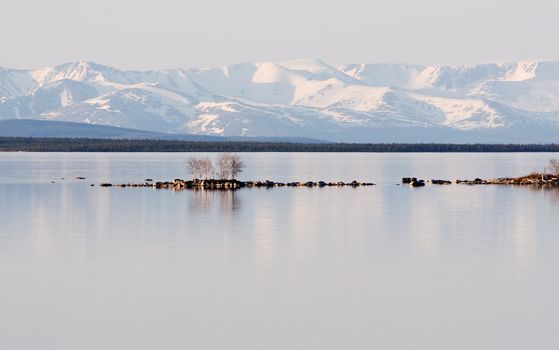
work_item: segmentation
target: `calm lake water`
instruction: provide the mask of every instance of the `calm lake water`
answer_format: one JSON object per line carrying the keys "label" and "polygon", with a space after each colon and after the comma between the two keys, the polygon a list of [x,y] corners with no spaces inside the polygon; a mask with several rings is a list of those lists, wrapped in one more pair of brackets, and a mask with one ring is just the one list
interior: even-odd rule
{"label": "calm lake water", "polygon": [[559,190],[490,186],[429,186],[417,189],[396,185],[403,176],[447,179],[522,175],[543,168],[554,154],[242,154],[248,166],[241,179],[373,181],[378,186],[359,188],[309,188],[242,189],[236,192],[214,192],[90,187],[91,183],[185,178],[185,154],[52,154],[0,153],[0,349],[434,349],[558,349],[559,333]]}

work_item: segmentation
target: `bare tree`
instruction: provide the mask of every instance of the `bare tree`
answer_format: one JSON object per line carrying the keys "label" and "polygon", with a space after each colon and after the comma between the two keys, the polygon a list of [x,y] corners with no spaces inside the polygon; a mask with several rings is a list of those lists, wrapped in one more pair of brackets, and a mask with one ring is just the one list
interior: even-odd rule
{"label": "bare tree", "polygon": [[192,175],[194,180],[197,180],[201,175],[201,160],[197,158],[193,157],[190,157],[187,161],[187,171]]}
{"label": "bare tree", "polygon": [[559,176],[559,159],[551,159],[548,163],[548,165],[546,171],[551,173],[551,174]]}
{"label": "bare tree", "polygon": [[201,177],[204,177],[207,181],[213,172],[214,167],[212,162],[210,158],[206,157],[199,160],[200,164],[200,171]]}
{"label": "bare tree", "polygon": [[213,174],[220,179],[224,180],[229,179],[234,179],[245,169],[245,164],[239,155],[228,153],[220,155],[218,158],[217,167],[214,172],[214,165],[209,157],[201,158],[190,157],[187,162],[187,169],[192,175],[195,180],[203,178],[207,180]]}
{"label": "bare tree", "polygon": [[239,155],[234,154],[230,154],[230,165],[229,170],[230,168],[230,174],[232,179],[235,180],[238,174],[242,172],[245,168],[246,166],[244,162]]}
{"label": "bare tree", "polygon": [[222,154],[218,157],[216,174],[219,179],[229,179],[230,173],[231,154],[229,153],[225,153],[223,154]]}

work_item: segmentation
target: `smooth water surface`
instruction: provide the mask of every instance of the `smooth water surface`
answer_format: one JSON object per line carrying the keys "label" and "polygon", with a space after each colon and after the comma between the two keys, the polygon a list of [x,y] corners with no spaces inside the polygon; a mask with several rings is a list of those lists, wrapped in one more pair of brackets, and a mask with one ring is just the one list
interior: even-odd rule
{"label": "smooth water surface", "polygon": [[397,185],[402,176],[444,179],[515,176],[542,169],[550,158],[559,158],[558,154],[242,154],[248,166],[241,178],[281,181],[354,180],[375,182],[378,186],[358,188],[298,188],[244,189],[234,192],[152,190],[147,188],[103,188],[89,186],[103,182],[142,182],[146,177],[164,181],[186,176],[184,163],[189,154],[66,154],[0,153],[0,349],[461,349],[556,349],[559,339],[559,190],[500,186],[429,186],[418,189]]}

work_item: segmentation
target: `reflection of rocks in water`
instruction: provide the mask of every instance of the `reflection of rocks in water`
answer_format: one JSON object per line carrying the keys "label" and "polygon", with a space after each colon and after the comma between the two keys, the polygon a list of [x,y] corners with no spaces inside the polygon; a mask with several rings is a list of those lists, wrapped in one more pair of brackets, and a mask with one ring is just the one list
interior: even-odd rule
{"label": "reflection of rocks in water", "polygon": [[217,191],[197,190],[191,191],[191,209],[207,211],[218,209],[223,212],[240,210],[240,201],[238,197],[237,191]]}
{"label": "reflection of rocks in water", "polygon": [[556,204],[559,205],[559,186],[551,185],[547,185],[549,186],[529,186],[530,190],[542,193],[542,195]]}

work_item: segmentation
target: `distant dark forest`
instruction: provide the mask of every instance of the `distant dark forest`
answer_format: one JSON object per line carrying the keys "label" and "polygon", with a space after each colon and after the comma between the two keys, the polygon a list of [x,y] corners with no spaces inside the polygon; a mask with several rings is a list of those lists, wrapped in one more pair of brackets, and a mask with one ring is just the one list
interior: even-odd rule
{"label": "distant dark forest", "polygon": [[334,143],[312,144],[290,143],[248,142],[204,142],[153,140],[121,140],[99,139],[61,138],[38,138],[0,137],[0,151],[49,152],[380,152],[532,152],[559,152],[559,144],[450,144],[428,143],[415,144],[395,143],[372,144],[350,143]]}

